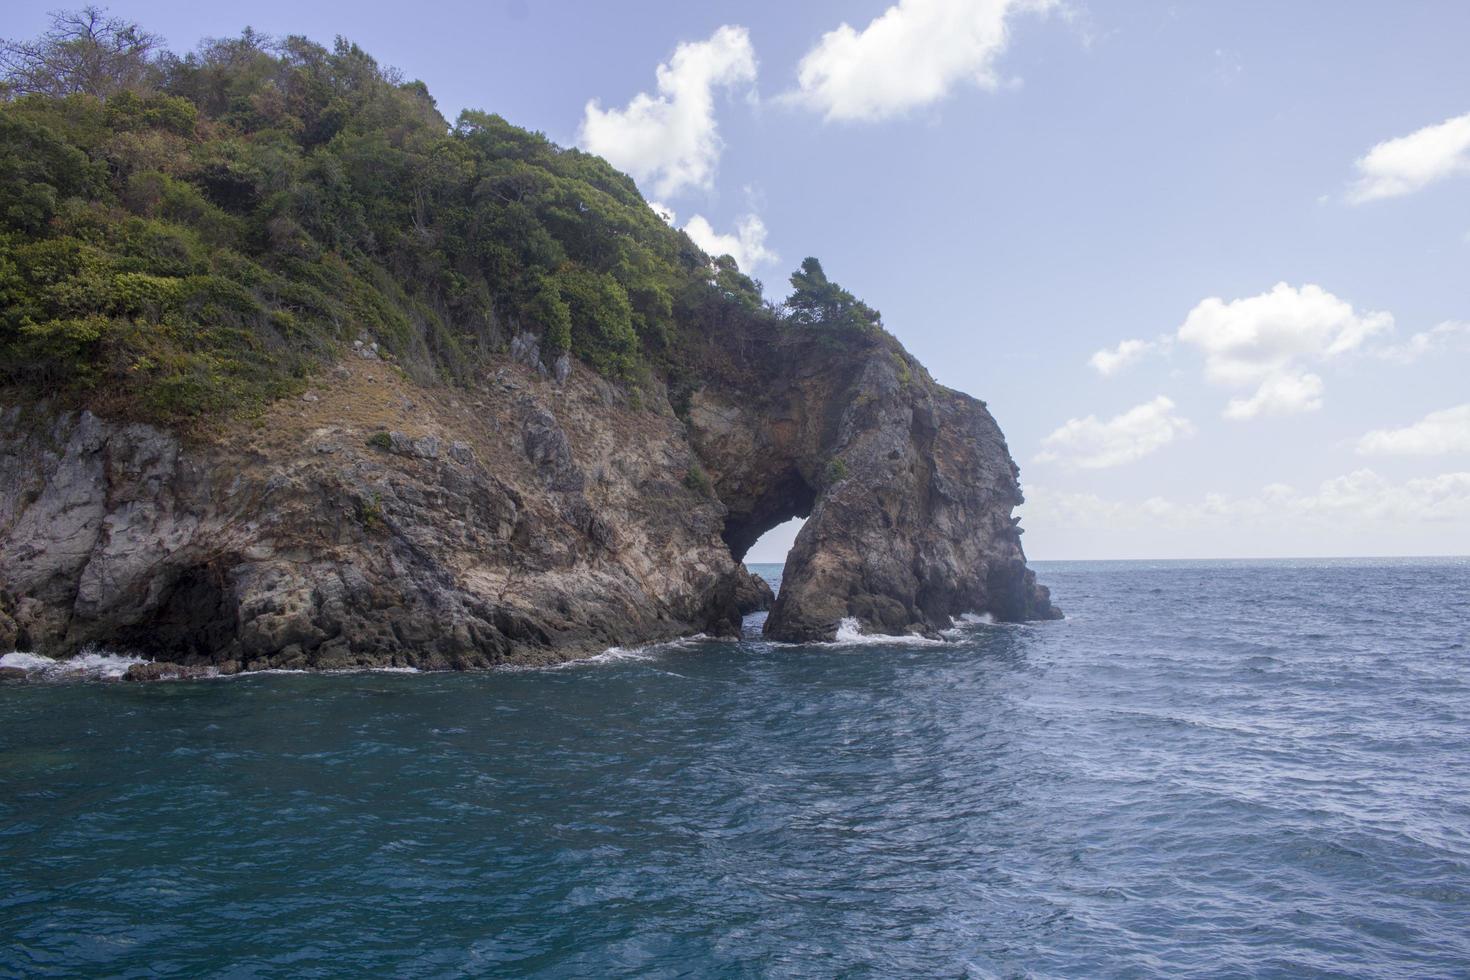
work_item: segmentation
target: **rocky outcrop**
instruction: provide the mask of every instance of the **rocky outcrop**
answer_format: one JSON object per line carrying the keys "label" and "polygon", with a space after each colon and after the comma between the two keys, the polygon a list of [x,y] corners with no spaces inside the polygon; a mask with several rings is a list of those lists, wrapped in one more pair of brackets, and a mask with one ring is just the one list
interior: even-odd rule
{"label": "rocky outcrop", "polygon": [[855,619],[866,631],[937,633],[962,613],[988,613],[1000,620],[1050,619],[1060,616],[1026,564],[1013,508],[1022,502],[1017,473],[999,428],[982,402],[934,383],[921,366],[887,335],[838,335],[811,329],[778,333],[761,349],[729,350],[731,338],[712,335],[707,362],[744,369],[709,373],[707,383],[691,397],[690,434],[727,511],[723,536],[737,560],[767,530],[792,517],[809,517],[786,562],[782,588],[766,624],[766,634],[781,641],[831,640],[843,619]]}
{"label": "rocky outcrop", "polygon": [[768,611],[773,607],[776,597],[770,585],[759,575],[745,570],[736,587],[736,606],[742,616],[761,611]]}
{"label": "rocky outcrop", "polygon": [[433,668],[548,662],[696,632],[737,632],[747,577],[721,541],[721,505],[680,482],[695,461],[677,418],[630,406],[627,395],[585,371],[558,387],[514,366],[472,392],[419,389],[381,362],[359,361],[317,389],[315,402],[282,401],[252,425],[189,440],[151,426],[110,422],[91,414],[14,407],[0,414],[0,591],[12,597],[17,646],[58,655],[95,643],[181,664],[328,668],[387,664]]}
{"label": "rocky outcrop", "polygon": [[[745,613],[768,607],[767,634],[782,640],[830,639],[846,617],[877,633],[934,632],[962,612],[986,612],[1012,621],[1057,615],[1025,564],[1012,508],[1021,501],[1015,467],[984,404],[937,385],[889,337],[772,329],[764,334],[711,331],[691,352],[697,383],[672,398],[652,383],[636,396],[582,369],[533,367],[527,344],[495,374],[468,388],[419,388],[379,358],[349,357],[301,399],[282,400],[253,422],[191,435],[35,404],[0,411],[0,642],[63,655],[94,643],[138,653],[167,664],[220,670],[377,665],[458,668],[555,661],[692,633],[733,634]],[[788,561],[779,598],[739,562],[763,532],[792,516],[809,516]],[[149,666],[138,677],[187,675]]]}
{"label": "rocky outcrop", "polygon": [[124,682],[150,682],[170,680],[187,680],[218,676],[219,671],[212,667],[199,665],[189,666],[165,662],[145,662],[131,664],[122,676]]}

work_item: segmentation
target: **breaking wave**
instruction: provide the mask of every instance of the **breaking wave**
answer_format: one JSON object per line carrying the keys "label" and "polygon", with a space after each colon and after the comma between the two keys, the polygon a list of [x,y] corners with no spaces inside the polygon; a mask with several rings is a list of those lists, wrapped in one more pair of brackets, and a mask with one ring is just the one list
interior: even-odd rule
{"label": "breaking wave", "polygon": [[[31,681],[54,682],[114,681],[123,680],[131,666],[154,662],[141,656],[111,652],[100,649],[87,649],[73,657],[60,659],[27,652],[12,652],[0,656],[0,668],[22,669]],[[223,675],[214,667],[207,668],[205,673],[183,678],[193,680],[243,678],[265,675],[386,673],[393,674],[420,674],[419,668],[399,666],[380,667],[357,667],[323,670],[293,669],[270,669]]]}
{"label": "breaking wave", "polygon": [[867,646],[871,645],[886,646],[925,646],[944,645],[947,641],[938,637],[930,637],[914,634],[897,636],[884,634],[871,634],[863,632],[859,620],[854,617],[846,617],[840,621],[834,640],[823,646]]}
{"label": "breaking wave", "polygon": [[57,659],[26,652],[13,652],[0,656],[0,668],[14,668],[24,670],[30,678],[49,681],[72,680],[120,680],[132,665],[148,662],[142,657],[112,653],[97,649],[86,649],[71,658]]}

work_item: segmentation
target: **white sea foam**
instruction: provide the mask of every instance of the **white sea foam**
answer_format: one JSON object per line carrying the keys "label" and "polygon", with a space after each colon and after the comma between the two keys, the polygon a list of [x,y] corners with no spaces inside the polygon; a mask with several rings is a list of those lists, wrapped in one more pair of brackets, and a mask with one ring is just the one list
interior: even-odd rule
{"label": "white sea foam", "polygon": [[[34,680],[55,681],[116,680],[123,678],[132,665],[151,662],[145,658],[90,648],[71,658],[57,659],[26,652],[13,652],[0,656],[0,667],[24,669]],[[214,667],[191,679],[246,677],[264,674],[349,674],[372,673],[412,674],[420,672],[418,668],[390,666],[345,668],[321,671],[301,669],[270,669],[221,676]]]}
{"label": "white sea foam", "polygon": [[693,635],[636,647],[628,647],[614,646],[594,656],[570,660],[545,667],[526,667],[512,666],[501,669],[520,670],[568,669],[592,665],[632,661],[646,661],[655,659],[658,654],[687,648],[696,644],[709,641],[710,637],[703,633]]}
{"label": "white sea foam", "polygon": [[234,674],[221,676],[235,678],[243,678],[264,675],[347,675],[376,673],[399,674],[415,674],[424,672],[418,668],[403,666],[386,666],[384,667],[355,667],[320,669],[294,668],[272,668],[250,671],[240,671]]}
{"label": "white sea foam", "polygon": [[629,661],[641,661],[653,659],[655,651],[653,647],[637,647],[627,648],[615,646],[609,648],[601,653],[588,657],[568,661],[554,665],[554,669],[558,669],[578,666]]}
{"label": "white sea foam", "polygon": [[848,617],[841,619],[834,640],[829,643],[818,645],[831,646],[899,645],[912,646],[925,646],[942,645],[948,641],[937,637],[928,637],[915,634],[895,635],[864,633],[857,617]]}
{"label": "white sea foam", "polygon": [[131,665],[147,662],[142,657],[116,654],[89,648],[73,657],[60,660],[25,652],[13,652],[0,656],[0,667],[11,667],[25,670],[34,677],[45,680],[115,680],[123,677]]}
{"label": "white sea foam", "polygon": [[979,628],[1006,625],[998,623],[991,613],[963,613],[958,616],[951,618],[951,627],[941,631],[941,635],[950,639],[959,639]]}

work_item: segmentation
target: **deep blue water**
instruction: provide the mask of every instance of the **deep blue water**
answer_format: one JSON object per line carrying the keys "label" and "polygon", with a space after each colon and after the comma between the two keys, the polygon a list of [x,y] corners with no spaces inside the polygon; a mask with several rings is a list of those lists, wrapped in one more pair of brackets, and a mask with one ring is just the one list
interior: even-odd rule
{"label": "deep blue water", "polygon": [[547,976],[1468,976],[1470,965],[1470,560],[1429,561],[1037,563],[1069,619],[1051,624],[970,627],[947,645],[771,646],[758,641],[686,643],[550,670],[468,674],[278,675],[152,685],[53,682],[0,689],[0,974],[245,977],[530,975]]}

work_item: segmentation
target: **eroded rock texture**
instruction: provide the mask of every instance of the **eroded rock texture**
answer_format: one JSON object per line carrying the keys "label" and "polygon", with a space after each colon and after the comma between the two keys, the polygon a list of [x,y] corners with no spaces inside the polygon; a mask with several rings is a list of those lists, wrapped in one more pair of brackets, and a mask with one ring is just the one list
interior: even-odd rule
{"label": "eroded rock texture", "polygon": [[[1026,566],[1012,509],[1020,500],[1016,471],[999,430],[982,403],[937,385],[888,336],[838,337],[820,331],[708,332],[691,354],[693,383],[671,398],[661,388],[636,398],[582,369],[544,370],[514,361],[470,389],[423,389],[378,360],[352,357],[304,397],[279,403],[256,422],[188,438],[156,428],[32,404],[0,412],[0,643],[59,655],[93,643],[136,651],[169,663],[243,669],[372,665],[464,667],[550,662],[697,632],[736,633],[743,613],[771,607],[766,630],[777,640],[830,639],[844,617],[876,632],[936,631],[965,611],[1015,620],[1057,615]],[[777,598],[738,563],[760,534],[792,516],[807,516]]]}
{"label": "eroded rock texture", "polygon": [[325,668],[386,664],[450,668],[550,661],[701,631],[717,635],[738,630],[747,577],[721,542],[722,512],[717,502],[681,482],[694,460],[677,419],[628,406],[627,396],[584,371],[559,387],[513,367],[473,392],[426,391],[403,382],[386,364],[360,362],[304,402],[280,402],[260,423],[216,438],[186,441],[151,426],[114,424],[85,413],[12,408],[0,417],[0,599],[21,648],[66,654],[94,642],[178,663]]}
{"label": "eroded rock texture", "polygon": [[[723,536],[737,560],[767,530],[794,516],[810,516],[786,562],[782,589],[765,627],[769,637],[791,641],[832,639],[842,619],[855,618],[865,630],[888,633],[931,632],[946,628],[958,614],[987,612],[1002,620],[1048,619],[1060,616],[1027,567],[1013,510],[1021,501],[1017,471],[998,427],[983,403],[934,383],[920,365],[885,335],[858,340],[812,330],[783,332],[759,349],[728,349],[709,360],[731,369],[710,374],[710,381],[691,399],[690,434],[727,511]],[[744,337],[712,340],[712,344],[739,344]]]}

